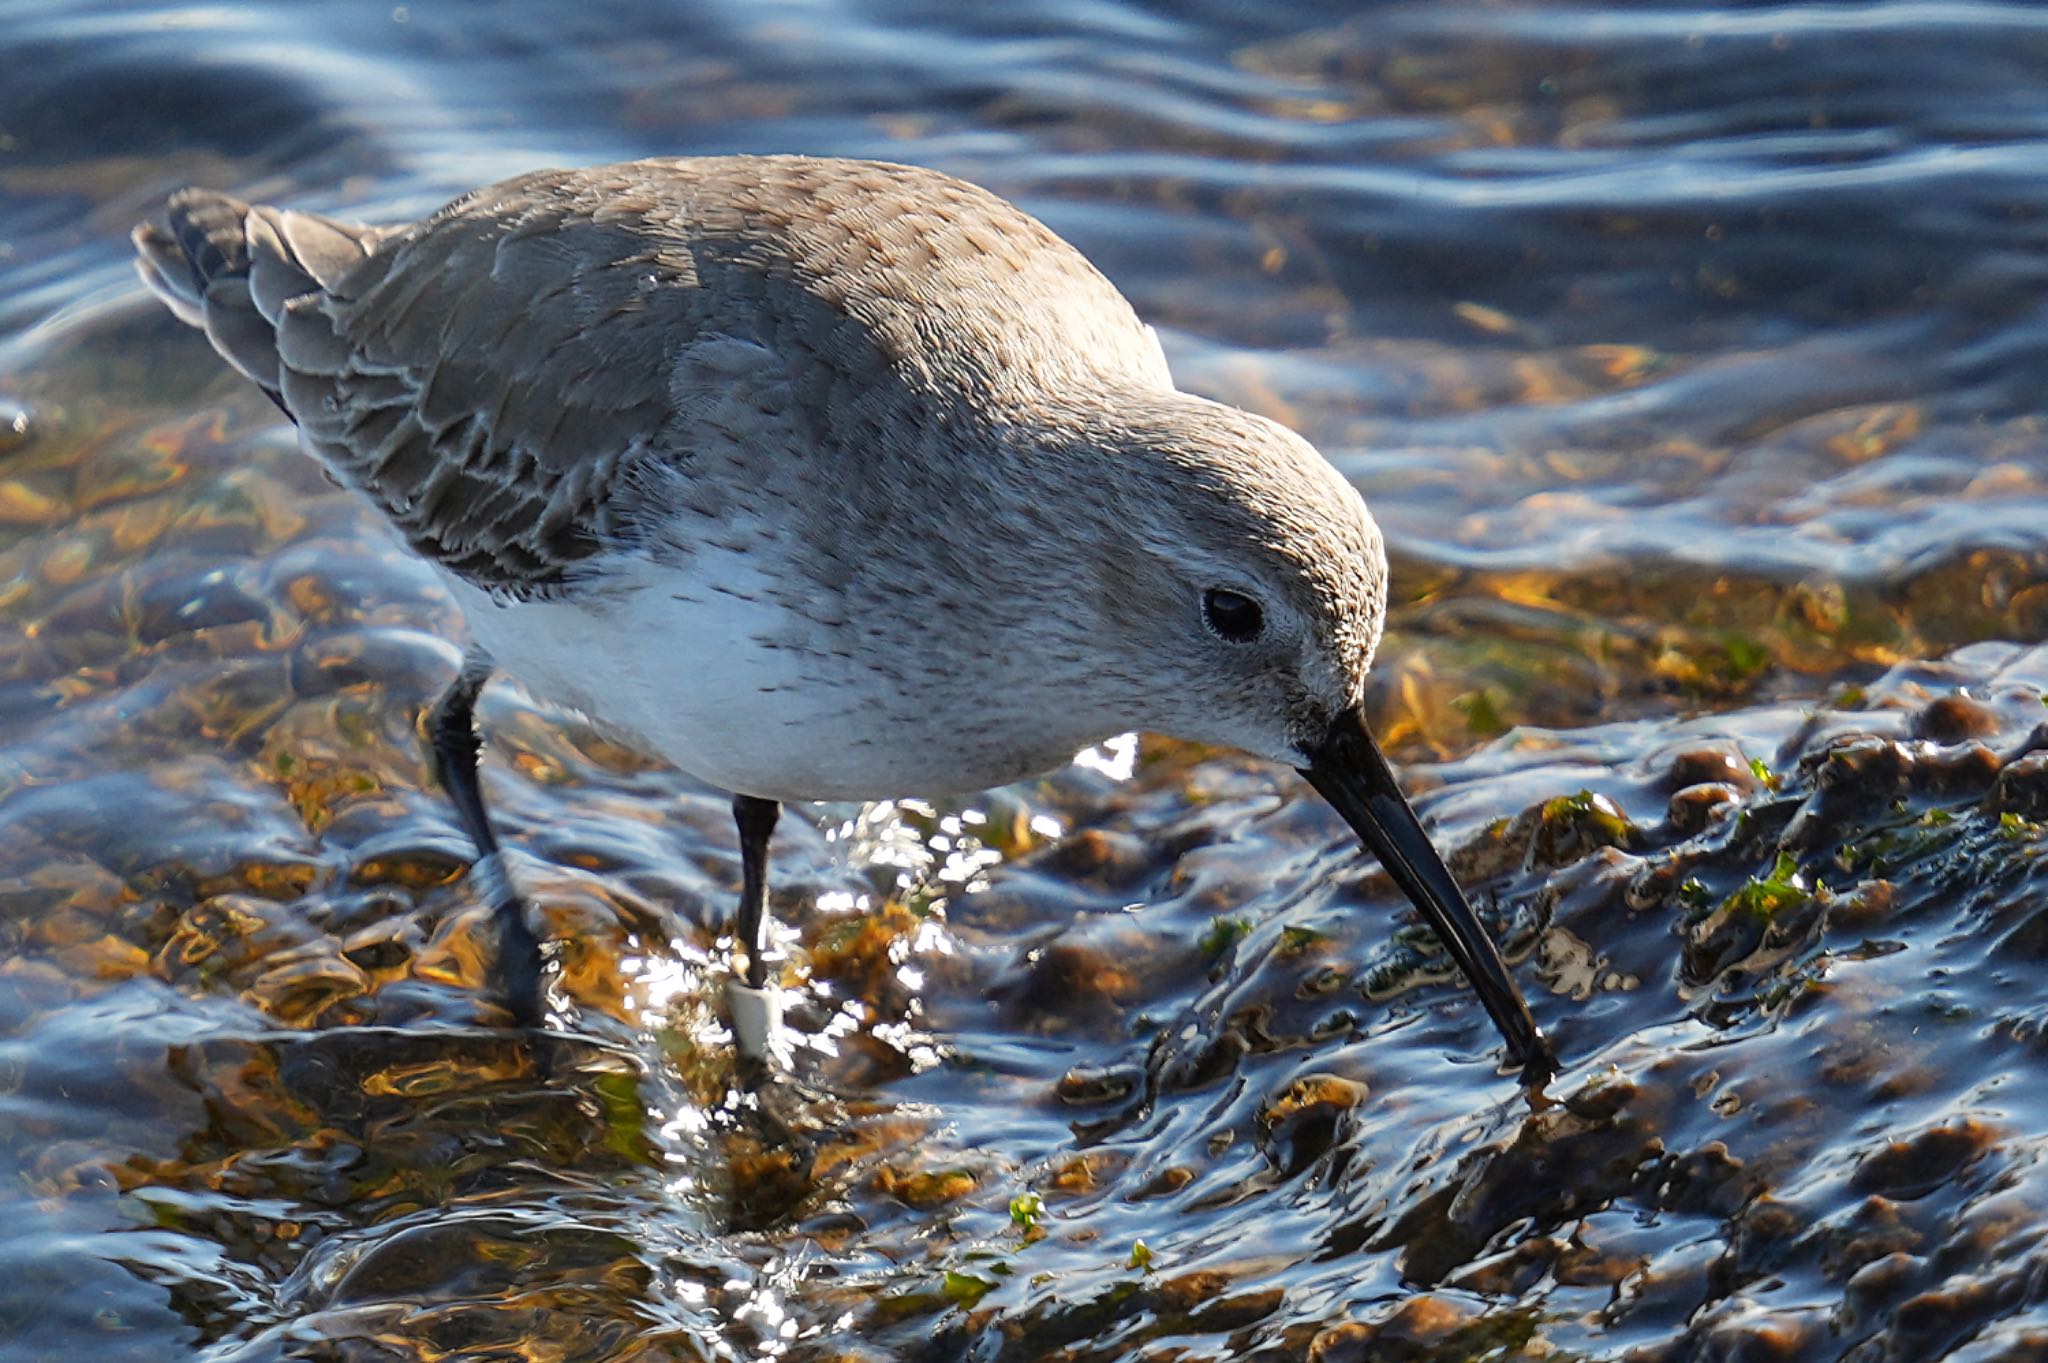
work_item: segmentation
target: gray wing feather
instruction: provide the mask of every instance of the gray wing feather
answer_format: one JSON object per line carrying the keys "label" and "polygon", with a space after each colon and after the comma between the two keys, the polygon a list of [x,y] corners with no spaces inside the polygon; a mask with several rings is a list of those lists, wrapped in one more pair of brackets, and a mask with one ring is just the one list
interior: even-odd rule
{"label": "gray wing feather", "polygon": [[[882,461],[913,451],[952,421],[1029,420],[1042,395],[1099,383],[1170,389],[1159,346],[1106,279],[1043,226],[987,192],[918,168],[790,157],[655,161],[533,174],[485,188],[408,227],[375,230],[189,190],[170,200],[170,229],[137,229],[138,267],[151,289],[277,399],[333,473],[385,512],[417,550],[488,590],[520,596],[549,592],[603,547],[674,529],[639,525],[652,486],[708,533],[748,521],[720,499],[778,497],[774,480],[816,477],[841,453],[858,453],[878,484]],[[714,477],[694,473],[721,458],[739,463]]]}
{"label": "gray wing feather", "polygon": [[649,454],[673,412],[666,381],[671,351],[695,331],[672,272],[650,264],[642,235],[585,221],[543,195],[519,194],[499,208],[474,204],[412,230],[327,289],[291,300],[278,331],[282,395],[314,449],[350,483],[372,496],[419,550],[489,589],[527,594],[562,582],[581,561],[623,530],[624,500],[605,495],[623,469]]}
{"label": "gray wing feather", "polygon": [[667,413],[659,342],[633,313],[641,287],[609,283],[623,258],[645,249],[629,232],[582,232],[573,249],[547,235],[568,226],[540,200],[514,213],[443,213],[411,229],[369,228],[243,202],[212,191],[186,190],[167,202],[168,229],[147,223],[134,231],[138,271],[150,289],[297,421],[308,444],[343,482],[364,494],[397,525],[415,549],[490,589],[527,596],[557,583],[613,529],[600,507],[602,485],[621,463],[642,452]]}
{"label": "gray wing feather", "polygon": [[182,319],[203,329],[222,356],[276,398],[281,389],[275,333],[285,305],[293,297],[324,287],[363,260],[385,233],[380,230],[339,224],[315,215],[251,206],[226,194],[189,188],[172,195],[165,206],[169,229],[146,223],[133,232],[138,271],[148,287]]}

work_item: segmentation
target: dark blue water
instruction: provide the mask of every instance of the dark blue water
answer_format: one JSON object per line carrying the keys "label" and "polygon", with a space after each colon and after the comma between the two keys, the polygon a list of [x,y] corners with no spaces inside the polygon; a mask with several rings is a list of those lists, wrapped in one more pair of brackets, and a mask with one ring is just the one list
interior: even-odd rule
{"label": "dark blue water", "polygon": [[[2048,1356],[2039,862],[2048,592],[2048,8],[2018,3],[813,4],[6,5],[0,17],[0,1359],[543,1359],[2025,1359]],[[712,963],[737,872],[722,800],[507,688],[487,697],[487,781],[562,955],[575,1038],[537,1055],[495,1029],[478,999],[489,948],[459,831],[421,762],[414,715],[451,674],[461,625],[430,579],[294,452],[273,411],[139,296],[124,234],[187,182],[370,220],[416,215],[479,183],[540,165],[731,150],[878,156],[941,167],[1019,201],[1085,250],[1159,327],[1181,382],[1296,425],[1358,482],[1390,534],[1398,601],[1374,706],[1444,847],[1504,936],[1568,1068],[1534,1096],[1492,1070],[1486,1019],[1404,924],[1400,899],[1290,775],[1148,739],[1135,770],[1083,768],[956,806],[811,811],[777,840],[778,912],[802,1045],[767,1117],[731,1099]]]}

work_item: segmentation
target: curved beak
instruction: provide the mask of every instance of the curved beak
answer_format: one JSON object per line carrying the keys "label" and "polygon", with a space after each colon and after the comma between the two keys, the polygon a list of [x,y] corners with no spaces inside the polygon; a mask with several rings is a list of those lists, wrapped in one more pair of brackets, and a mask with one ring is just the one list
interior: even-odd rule
{"label": "curved beak", "polygon": [[1524,1069],[1556,1070],[1551,1051],[1497,950],[1413,813],[1358,708],[1340,714],[1302,772],[1311,785],[1339,812],[1437,932],[1505,1040],[1509,1056]]}

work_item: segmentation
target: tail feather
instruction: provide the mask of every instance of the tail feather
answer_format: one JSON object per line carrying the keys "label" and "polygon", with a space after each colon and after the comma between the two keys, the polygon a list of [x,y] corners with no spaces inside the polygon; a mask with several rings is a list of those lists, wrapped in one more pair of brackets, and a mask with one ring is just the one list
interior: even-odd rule
{"label": "tail feather", "polygon": [[151,292],[182,321],[194,327],[204,327],[203,303],[190,264],[174,237],[156,224],[146,223],[134,228],[131,238],[137,253],[135,263],[138,273]]}
{"label": "tail feather", "polygon": [[173,194],[166,203],[167,227],[145,222],[133,231],[137,270],[146,286],[180,319],[203,330],[221,355],[279,402],[281,383],[276,330],[291,300],[334,285],[388,234],[385,230],[346,224],[312,214],[250,205],[214,190],[186,189]]}
{"label": "tail feather", "polygon": [[187,264],[195,288],[202,294],[212,280],[246,273],[250,265],[244,224],[250,205],[215,191],[189,188],[173,195],[165,205],[172,232]]}
{"label": "tail feather", "polygon": [[314,290],[332,288],[348,270],[364,258],[386,233],[379,230],[344,224],[313,214],[259,206],[249,214],[247,230],[252,292],[266,316],[276,319],[289,299]]}

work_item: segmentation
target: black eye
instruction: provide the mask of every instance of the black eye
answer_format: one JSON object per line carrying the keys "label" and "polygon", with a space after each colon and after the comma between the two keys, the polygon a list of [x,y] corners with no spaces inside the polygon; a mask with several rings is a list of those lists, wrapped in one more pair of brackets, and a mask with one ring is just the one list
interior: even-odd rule
{"label": "black eye", "polygon": [[1257,601],[1241,592],[1225,588],[1212,588],[1204,593],[1202,604],[1205,623],[1222,638],[1233,643],[1248,643],[1257,639],[1264,627],[1263,612]]}

